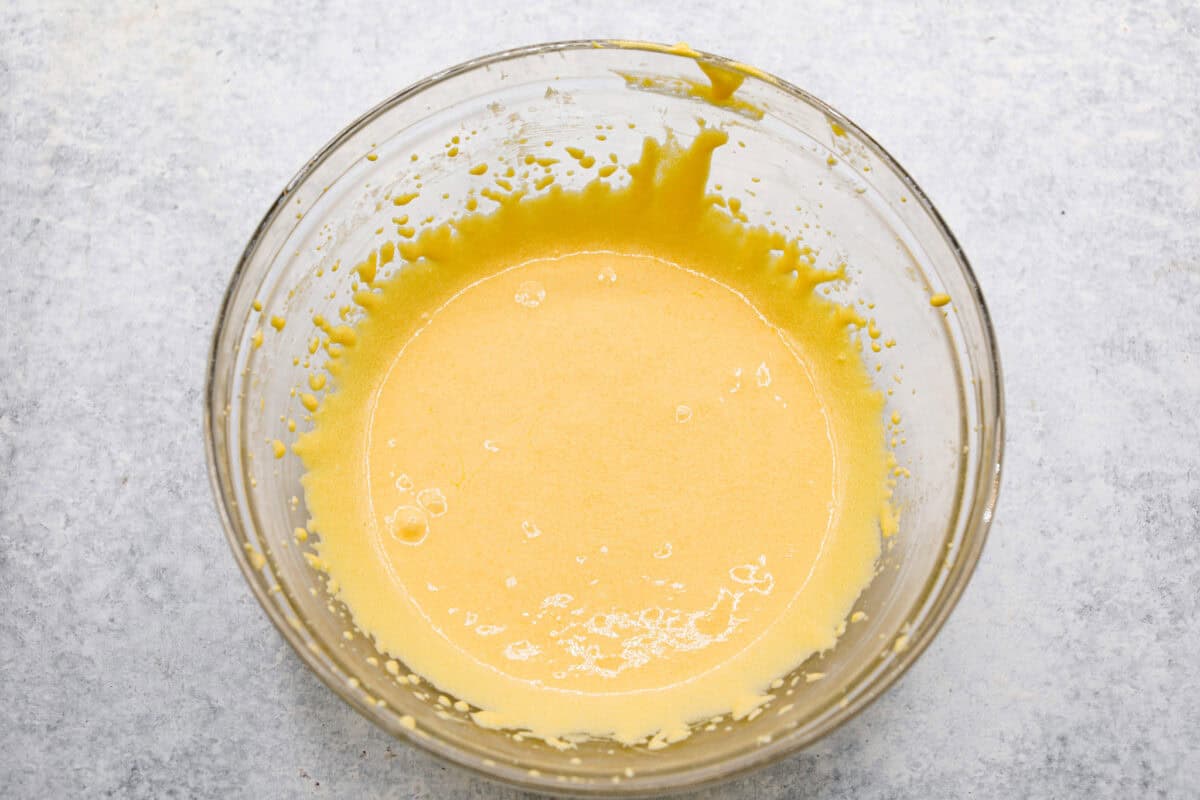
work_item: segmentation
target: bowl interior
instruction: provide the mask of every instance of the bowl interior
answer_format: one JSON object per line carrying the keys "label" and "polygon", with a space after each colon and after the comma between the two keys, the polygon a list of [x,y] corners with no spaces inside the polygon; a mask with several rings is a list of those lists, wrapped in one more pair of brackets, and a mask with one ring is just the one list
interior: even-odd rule
{"label": "bowl interior", "polygon": [[[463,766],[530,788],[582,792],[649,792],[704,783],[772,760],[821,736],[866,704],[901,673],[944,621],[979,555],[996,492],[1001,434],[999,371],[986,312],[968,267],[936,213],[905,173],[865,133],[817,100],[767,76],[748,74],[733,103],[710,103],[703,96],[707,81],[695,58],[651,46],[568,42],[499,54],[430,78],[369,112],[313,159],[283,193],[252,239],[226,298],[214,344],[206,419],[214,484],[242,570],[269,614],[308,664],[352,705],[390,731]],[[894,497],[901,515],[899,533],[887,540],[877,576],[855,606],[861,612],[834,650],[809,659],[775,688],[776,701],[752,719],[712,721],[685,741],[656,752],[595,741],[565,753],[515,734],[483,730],[442,700],[437,687],[396,681],[408,671],[374,650],[305,559],[313,542],[298,542],[293,532],[307,522],[297,457],[273,458],[271,441],[290,442],[311,423],[304,402],[307,374],[328,356],[320,348],[310,354],[314,313],[336,319],[350,303],[352,269],[404,215],[413,226],[459,214],[471,163],[544,154],[546,142],[576,144],[626,165],[636,160],[644,137],[691,139],[699,118],[729,130],[731,142],[715,154],[710,181],[741,200],[749,220],[798,232],[819,253],[818,266],[847,265],[851,281],[832,295],[877,320],[879,340],[862,333],[865,359],[902,423],[890,427],[898,468]],[[400,208],[389,199],[419,186],[420,196]],[[951,304],[935,309],[929,299],[936,292],[950,295]],[[288,322],[279,332],[267,322],[274,315]],[[558,183],[586,182],[584,170]]]}

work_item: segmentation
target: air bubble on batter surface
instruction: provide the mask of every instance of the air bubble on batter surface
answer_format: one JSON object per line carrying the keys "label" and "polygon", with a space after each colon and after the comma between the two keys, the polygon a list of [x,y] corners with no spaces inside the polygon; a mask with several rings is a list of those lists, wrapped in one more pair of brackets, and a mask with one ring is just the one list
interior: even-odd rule
{"label": "air bubble on batter surface", "polygon": [[433,517],[439,517],[448,512],[448,505],[445,497],[441,490],[437,488],[429,488],[420,491],[417,495],[417,503]]}
{"label": "air bubble on batter surface", "polygon": [[540,649],[532,643],[526,640],[522,640],[508,644],[504,651],[505,657],[511,660],[522,661],[528,660],[540,654]]}
{"label": "air bubble on batter surface", "polygon": [[429,532],[429,523],[428,516],[423,509],[415,506],[399,506],[390,514],[386,516],[384,521],[386,529],[393,539],[404,544],[415,545],[424,541]]}
{"label": "air bubble on batter surface", "polygon": [[770,371],[765,362],[761,362],[756,371],[756,382],[759,387],[768,387],[771,383],[771,376]]}
{"label": "air bubble on batter surface", "polygon": [[737,583],[748,587],[750,591],[765,595],[770,594],[774,587],[775,582],[772,574],[765,570],[765,558],[760,556],[759,564],[745,564],[733,567],[729,571],[730,578]]}
{"label": "air bubble on batter surface", "polygon": [[546,292],[544,287],[539,281],[530,280],[521,283],[518,288],[514,296],[514,300],[520,305],[527,308],[537,308],[544,300],[546,296]]}
{"label": "air bubble on batter surface", "polygon": [[474,629],[476,634],[482,636],[490,636],[502,633],[507,627],[503,625],[495,625],[489,624],[487,625],[479,625]]}

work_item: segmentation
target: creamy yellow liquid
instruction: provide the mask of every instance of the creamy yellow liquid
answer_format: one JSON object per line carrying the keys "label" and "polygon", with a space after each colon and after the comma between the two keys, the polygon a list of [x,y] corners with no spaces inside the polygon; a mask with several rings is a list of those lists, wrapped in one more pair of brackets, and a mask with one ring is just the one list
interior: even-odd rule
{"label": "creamy yellow liquid", "polygon": [[[816,295],[815,286],[840,276],[814,270],[810,253],[777,233],[742,225],[704,194],[709,156],[724,134],[703,130],[690,149],[649,142],[630,185],[513,198],[394,249],[390,244],[359,268],[368,284],[359,300],[367,314],[352,333],[317,321],[335,343],[334,390],[315,413],[315,428],[297,443],[320,564],[359,625],[386,652],[439,688],[472,704],[482,725],[525,730],[561,746],[583,735],[660,745],[686,737],[691,723],[720,713],[745,714],[764,701],[767,685],[815,652],[829,647],[874,568],[887,495],[881,404],[848,333],[865,321]],[[375,280],[376,268],[397,254],[408,263],[390,278]]]}
{"label": "creamy yellow liquid", "polygon": [[833,442],[816,388],[782,336],[732,291],[712,281],[646,257],[591,252],[524,265],[473,286],[443,307],[405,347],[379,388],[372,415],[366,464],[379,552],[408,600],[462,655],[511,675],[573,690],[603,692],[643,690],[673,683],[682,665],[688,673],[706,672],[746,647],[777,619],[816,561],[835,499]]}

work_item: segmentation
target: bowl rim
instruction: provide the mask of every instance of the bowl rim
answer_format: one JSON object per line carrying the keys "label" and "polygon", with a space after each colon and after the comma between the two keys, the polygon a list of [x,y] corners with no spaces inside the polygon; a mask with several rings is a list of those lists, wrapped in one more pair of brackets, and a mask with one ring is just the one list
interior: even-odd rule
{"label": "bowl rim", "polygon": [[[522,46],[482,55],[442,70],[413,83],[381,101],[343,128],[313,155],[285,185],[251,235],[228,282],[212,332],[205,373],[203,427],[208,478],[221,524],[239,569],[268,618],[310,671],[352,708],[391,735],[437,758],[485,779],[529,791],[574,796],[638,796],[692,791],[729,781],[793,756],[853,719],[900,680],[938,634],[965,591],[986,543],[1000,489],[1005,442],[1005,402],[1000,354],[990,314],[970,262],[942,216],[908,172],[876,140],[845,115],[812,94],[772,74],[725,57],[679,45],[620,39],[572,39]],[[451,744],[384,726],[374,710],[307,647],[269,596],[240,538],[229,498],[222,489],[222,477],[232,480],[218,456],[214,430],[223,407],[215,396],[222,334],[230,318],[234,298],[265,235],[273,227],[298,187],[352,136],[392,108],[449,79],[515,59],[587,49],[646,51],[716,64],[770,84],[821,113],[856,136],[900,179],[943,238],[969,290],[969,298],[979,316],[983,356],[991,368],[990,395],[982,398],[982,404],[994,407],[993,436],[981,441],[976,492],[966,507],[969,538],[951,567],[939,595],[905,650],[896,653],[891,666],[835,713],[819,721],[803,735],[781,737],[772,743],[716,764],[707,764],[640,781],[636,777],[618,784],[557,784],[548,776],[531,776],[523,769],[497,763],[487,767],[471,753]],[[935,587],[929,578],[911,608],[924,609]],[[995,455],[984,463],[981,455],[989,451]]]}

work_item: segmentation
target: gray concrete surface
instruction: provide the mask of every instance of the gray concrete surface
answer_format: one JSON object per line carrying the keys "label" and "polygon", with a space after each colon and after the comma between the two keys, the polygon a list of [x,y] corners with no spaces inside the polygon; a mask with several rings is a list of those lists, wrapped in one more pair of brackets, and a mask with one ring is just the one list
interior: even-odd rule
{"label": "gray concrete surface", "polygon": [[286,179],[339,128],[378,100],[425,74],[484,52],[539,40],[609,35],[686,42],[763,66],[827,99],[879,138],[929,191],[972,259],[993,312],[1007,375],[1009,437],[1005,484],[991,540],[973,582],[942,636],[897,687],[866,713],[804,754],[704,796],[708,798],[1195,797],[1200,791],[1200,11],[1192,2],[979,4],[697,3],[684,12],[649,2],[527,2],[504,11],[475,2],[347,4],[300,0],[283,5],[119,2],[79,6],[21,0],[0,9],[0,796],[11,797],[514,797],[390,741],[318,684],[269,625],[233,565],[208,493],[200,428],[202,374],[212,319],[241,246]]}

